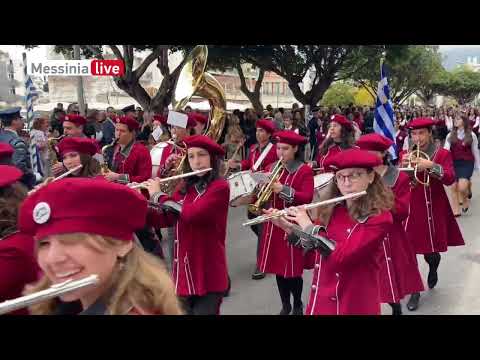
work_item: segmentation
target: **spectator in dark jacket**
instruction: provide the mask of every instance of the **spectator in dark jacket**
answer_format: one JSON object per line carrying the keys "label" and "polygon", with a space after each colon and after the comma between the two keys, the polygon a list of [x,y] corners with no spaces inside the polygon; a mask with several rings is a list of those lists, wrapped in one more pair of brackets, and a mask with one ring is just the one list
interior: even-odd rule
{"label": "spectator in dark jacket", "polygon": [[0,130],[0,142],[8,144],[14,148],[14,152],[12,156],[12,164],[22,171],[23,175],[20,181],[31,190],[35,186],[36,180],[32,169],[30,155],[27,144],[25,142],[17,133],[22,130],[24,125],[24,121],[20,114],[21,108],[17,108],[12,108],[1,111],[0,116],[4,129]]}

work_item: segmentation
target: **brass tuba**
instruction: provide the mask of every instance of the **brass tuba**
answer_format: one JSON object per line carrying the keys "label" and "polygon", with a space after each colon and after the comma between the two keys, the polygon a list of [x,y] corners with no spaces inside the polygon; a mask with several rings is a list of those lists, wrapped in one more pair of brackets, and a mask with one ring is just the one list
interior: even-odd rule
{"label": "brass tuba", "polygon": [[[222,85],[211,75],[205,72],[208,55],[208,49],[206,45],[197,45],[189,54],[186,58],[178,78],[173,96],[174,111],[179,111],[184,109],[191,98],[195,95],[208,99],[211,108],[210,112],[209,121],[203,135],[208,136],[218,143],[225,125],[226,109],[226,97]],[[186,153],[182,158],[177,168],[167,175],[170,176],[181,174],[183,165],[186,158]],[[176,185],[174,182],[170,182],[165,192],[171,193]]]}

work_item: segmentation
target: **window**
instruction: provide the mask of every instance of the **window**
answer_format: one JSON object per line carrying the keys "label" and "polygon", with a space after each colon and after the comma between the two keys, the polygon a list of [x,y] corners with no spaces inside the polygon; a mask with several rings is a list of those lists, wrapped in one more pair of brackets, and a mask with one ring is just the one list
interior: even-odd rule
{"label": "window", "polygon": [[9,94],[11,95],[15,95],[16,94],[15,89],[14,87],[13,87],[9,89]]}
{"label": "window", "polygon": [[8,78],[9,80],[13,80],[14,78],[14,74],[9,72],[8,74]]}

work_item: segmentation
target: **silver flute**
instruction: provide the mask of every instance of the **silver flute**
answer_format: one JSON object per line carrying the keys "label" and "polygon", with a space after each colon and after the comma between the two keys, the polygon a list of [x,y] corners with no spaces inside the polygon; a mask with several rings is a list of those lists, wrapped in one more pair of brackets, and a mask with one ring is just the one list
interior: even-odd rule
{"label": "silver flute", "polygon": [[35,304],[81,288],[97,284],[99,281],[98,275],[91,275],[89,276],[75,281],[71,279],[61,283],[53,285],[49,288],[38,292],[0,303],[0,315],[24,308]]}

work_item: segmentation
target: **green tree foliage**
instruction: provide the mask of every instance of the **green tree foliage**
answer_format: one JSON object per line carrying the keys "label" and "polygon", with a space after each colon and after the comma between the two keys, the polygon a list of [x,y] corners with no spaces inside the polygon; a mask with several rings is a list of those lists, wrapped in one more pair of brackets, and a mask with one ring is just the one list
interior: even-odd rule
{"label": "green tree foliage", "polygon": [[339,82],[332,85],[324,94],[322,99],[320,103],[323,106],[331,107],[338,106],[347,106],[350,104],[355,103],[355,95],[359,89],[351,85],[344,83]]}

